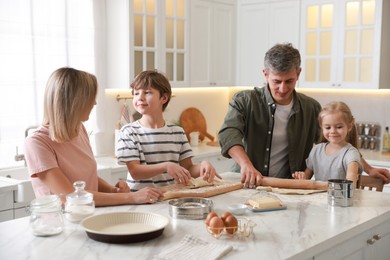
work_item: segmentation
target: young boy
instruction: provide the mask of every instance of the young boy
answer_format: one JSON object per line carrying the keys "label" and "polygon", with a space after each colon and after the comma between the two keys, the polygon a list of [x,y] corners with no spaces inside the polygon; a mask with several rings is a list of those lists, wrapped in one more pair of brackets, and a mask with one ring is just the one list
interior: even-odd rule
{"label": "young boy", "polygon": [[133,107],[143,116],[138,120],[122,127],[118,141],[117,156],[118,164],[126,164],[129,172],[127,181],[131,190],[135,191],[147,186],[151,186],[158,187],[176,183],[181,183],[187,185],[191,177],[195,178],[201,176],[209,182],[212,182],[215,176],[220,177],[216,172],[213,166],[208,161],[203,161],[199,164],[193,164],[191,158],[193,154],[183,129],[177,125],[171,124],[166,122],[163,116],[163,112],[169,103],[172,93],[170,84],[165,76],[155,71],[143,71],[134,80],[131,85],[133,97]]}

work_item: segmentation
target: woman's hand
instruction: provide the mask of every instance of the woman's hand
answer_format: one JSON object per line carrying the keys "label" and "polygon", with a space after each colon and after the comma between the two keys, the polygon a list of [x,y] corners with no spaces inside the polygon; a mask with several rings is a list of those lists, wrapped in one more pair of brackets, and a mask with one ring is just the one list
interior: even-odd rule
{"label": "woman's hand", "polygon": [[129,193],[133,196],[134,203],[137,204],[152,204],[156,202],[160,199],[163,198],[163,193],[158,189],[151,187],[145,187],[138,191]]}
{"label": "woman's hand", "polygon": [[298,171],[294,173],[293,172],[292,177],[295,179],[306,179],[305,172],[301,171]]}
{"label": "woman's hand", "polygon": [[204,180],[210,183],[214,180],[215,176],[219,178],[220,179],[222,179],[222,177],[218,174],[213,166],[207,161],[202,161],[200,164],[200,175],[203,179]]}
{"label": "woman's hand", "polygon": [[166,171],[169,175],[175,179],[177,183],[180,183],[186,185],[188,184],[191,177],[190,173],[187,169],[183,167],[178,164],[170,162],[167,162]]}
{"label": "woman's hand", "polygon": [[130,189],[126,182],[122,180],[119,180],[116,184],[114,188],[115,189],[114,192],[117,193],[125,193],[130,192]]}

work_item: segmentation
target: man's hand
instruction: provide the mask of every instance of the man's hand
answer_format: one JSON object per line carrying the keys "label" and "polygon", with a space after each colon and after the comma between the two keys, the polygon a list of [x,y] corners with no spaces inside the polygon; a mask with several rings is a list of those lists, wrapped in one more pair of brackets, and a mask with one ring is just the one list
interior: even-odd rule
{"label": "man's hand", "polygon": [[252,164],[245,164],[241,166],[241,176],[242,174],[241,182],[244,183],[244,187],[249,188],[256,188],[257,185],[260,185],[262,177],[263,177],[261,173],[254,168]]}
{"label": "man's hand", "polygon": [[367,172],[370,176],[382,179],[386,185],[387,184],[390,183],[390,173],[388,169],[382,168],[371,167]]}

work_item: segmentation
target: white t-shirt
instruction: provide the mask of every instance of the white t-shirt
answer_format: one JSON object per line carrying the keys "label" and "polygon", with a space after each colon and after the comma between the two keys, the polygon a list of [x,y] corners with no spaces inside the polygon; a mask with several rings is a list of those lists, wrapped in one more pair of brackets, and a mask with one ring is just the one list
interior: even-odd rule
{"label": "white t-shirt", "polygon": [[[178,163],[184,159],[194,156],[183,129],[176,125],[166,123],[162,128],[153,129],[142,126],[138,120],[122,127],[116,152],[118,163],[121,164],[135,160],[139,160],[141,164],[155,164],[163,162],[171,162]],[[147,179],[135,180],[132,178],[131,173],[128,173],[127,181],[131,190],[135,191],[147,186],[158,187],[176,183],[170,175],[163,173]]]}
{"label": "white t-shirt", "polygon": [[268,176],[273,177],[286,178],[286,174],[289,174],[288,147],[287,128],[288,120],[293,104],[293,100],[287,105],[277,105],[274,116],[274,125],[272,139],[271,150],[270,167]]}
{"label": "white t-shirt", "polygon": [[311,151],[308,158],[306,160],[307,167],[312,170],[314,174],[315,180],[326,181],[330,179],[346,179],[346,175],[347,169],[348,164],[352,162],[357,162],[359,165],[359,169],[358,174],[362,174],[363,168],[361,162],[361,157],[357,149],[350,144],[349,143],[341,149],[337,154],[327,155],[325,150],[327,143],[320,143],[315,145]]}

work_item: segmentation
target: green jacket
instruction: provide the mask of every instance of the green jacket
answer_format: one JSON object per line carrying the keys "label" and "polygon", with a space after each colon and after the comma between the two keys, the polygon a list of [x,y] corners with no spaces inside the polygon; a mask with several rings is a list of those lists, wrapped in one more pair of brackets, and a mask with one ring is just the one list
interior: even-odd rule
{"label": "green jacket", "polygon": [[[273,127],[273,116],[276,106],[268,87],[256,87],[252,90],[247,90],[236,93],[233,97],[229,105],[229,109],[219,132],[219,140],[222,155],[226,157],[230,157],[227,152],[232,147],[236,145],[242,146],[245,150],[255,168],[261,172],[264,176],[268,176],[269,158],[271,151],[271,146]],[[319,139],[320,131],[317,117],[321,109],[321,105],[316,100],[301,93],[294,92],[293,97],[294,102],[288,123],[287,129],[288,139],[288,155],[290,172],[281,174],[286,178],[291,178],[291,172],[306,170],[306,165],[305,160],[308,156],[314,144]],[[238,172],[241,170],[237,163],[232,170]]]}

